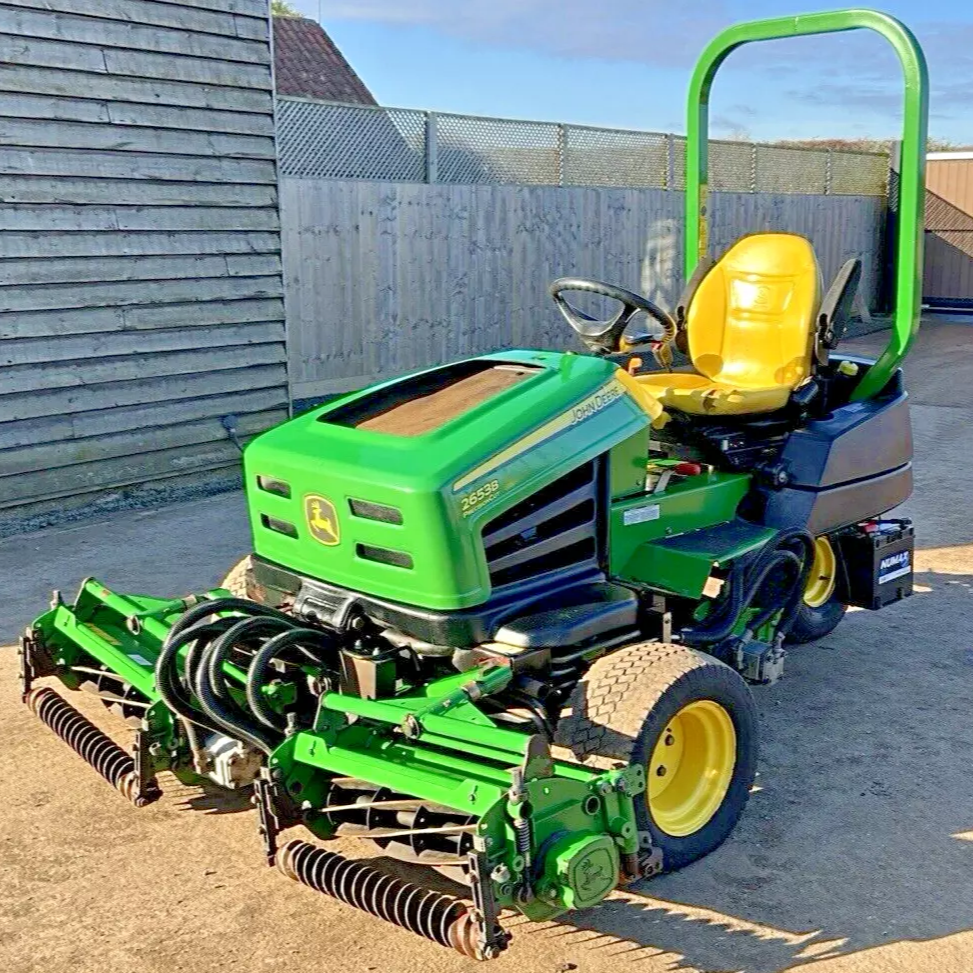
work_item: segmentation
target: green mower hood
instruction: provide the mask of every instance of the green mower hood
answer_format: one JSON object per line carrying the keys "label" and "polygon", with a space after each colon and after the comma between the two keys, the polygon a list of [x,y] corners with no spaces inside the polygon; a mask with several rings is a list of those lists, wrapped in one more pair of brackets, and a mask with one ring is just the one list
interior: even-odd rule
{"label": "green mower hood", "polygon": [[432,609],[459,609],[482,603],[490,596],[491,582],[481,537],[484,525],[552,481],[648,428],[649,416],[630,395],[613,362],[586,356],[534,351],[511,351],[444,366],[365,389],[302,415],[256,438],[245,451],[244,467],[255,554],[302,575],[377,596]]}

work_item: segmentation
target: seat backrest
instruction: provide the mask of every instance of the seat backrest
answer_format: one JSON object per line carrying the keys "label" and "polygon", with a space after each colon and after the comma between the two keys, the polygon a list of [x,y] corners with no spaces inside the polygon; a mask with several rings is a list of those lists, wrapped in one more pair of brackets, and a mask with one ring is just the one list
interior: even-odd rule
{"label": "seat backrest", "polygon": [[811,373],[817,314],[821,303],[821,275],[811,242],[801,236],[783,233],[762,233],[743,237],[707,272],[693,293],[685,313],[688,347],[695,370],[719,383],[742,388],[798,387]]}

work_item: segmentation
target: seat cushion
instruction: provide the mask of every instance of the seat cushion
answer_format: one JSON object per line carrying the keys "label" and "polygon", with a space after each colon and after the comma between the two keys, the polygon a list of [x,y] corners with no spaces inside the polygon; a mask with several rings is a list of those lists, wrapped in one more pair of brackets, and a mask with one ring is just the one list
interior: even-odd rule
{"label": "seat cushion", "polygon": [[696,415],[737,415],[772,412],[784,407],[789,400],[791,389],[785,386],[776,386],[768,388],[741,388],[713,380],[697,373],[687,372],[657,372],[637,376],[639,383],[665,407]]}

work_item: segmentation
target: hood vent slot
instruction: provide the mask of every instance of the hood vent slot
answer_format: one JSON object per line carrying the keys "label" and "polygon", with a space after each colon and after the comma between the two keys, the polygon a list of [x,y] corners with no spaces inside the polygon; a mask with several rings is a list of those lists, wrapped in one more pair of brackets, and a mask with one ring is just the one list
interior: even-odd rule
{"label": "hood vent slot", "polygon": [[598,481],[593,461],[565,475],[514,506],[484,528],[483,538],[492,585],[496,588],[533,579],[556,570],[597,563],[598,550],[597,533]]}

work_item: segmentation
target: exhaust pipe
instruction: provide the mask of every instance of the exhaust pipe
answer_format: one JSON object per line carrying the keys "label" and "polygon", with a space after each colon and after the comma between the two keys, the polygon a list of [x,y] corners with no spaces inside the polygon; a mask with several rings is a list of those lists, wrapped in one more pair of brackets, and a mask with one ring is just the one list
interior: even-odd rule
{"label": "exhaust pipe", "polygon": [[478,927],[468,905],[461,900],[391,876],[362,861],[349,859],[300,840],[291,840],[280,849],[276,857],[277,867],[286,876],[317,891],[334,897],[345,903],[477,960],[496,958],[500,950],[490,947],[485,951],[480,947]]}
{"label": "exhaust pipe", "polygon": [[143,807],[159,797],[158,788],[152,783],[147,787],[142,787],[133,756],[121,748],[53,690],[48,687],[37,687],[26,693],[25,702],[34,714],[73,749],[107,781],[137,807]]}

